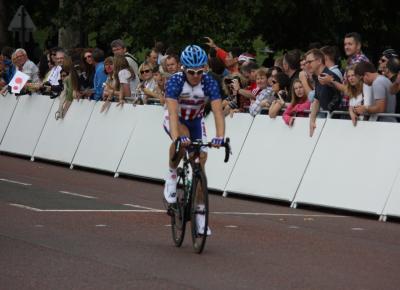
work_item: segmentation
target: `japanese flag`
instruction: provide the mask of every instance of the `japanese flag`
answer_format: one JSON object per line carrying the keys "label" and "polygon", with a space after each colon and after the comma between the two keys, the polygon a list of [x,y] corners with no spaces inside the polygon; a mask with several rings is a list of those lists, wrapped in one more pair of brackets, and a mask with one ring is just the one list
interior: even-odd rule
{"label": "japanese flag", "polygon": [[14,76],[8,85],[12,88],[11,89],[12,93],[20,93],[21,89],[25,86],[26,82],[28,81],[30,77],[26,74],[22,72],[18,71],[17,70]]}

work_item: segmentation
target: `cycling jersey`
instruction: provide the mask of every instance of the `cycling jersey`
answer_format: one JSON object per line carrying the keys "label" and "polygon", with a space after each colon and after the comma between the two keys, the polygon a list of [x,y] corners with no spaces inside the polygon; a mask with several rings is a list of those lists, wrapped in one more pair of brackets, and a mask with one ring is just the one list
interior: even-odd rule
{"label": "cycling jersey", "polygon": [[195,86],[191,86],[187,81],[184,72],[180,72],[173,75],[168,81],[166,85],[166,97],[174,99],[178,101],[179,108],[178,113],[179,117],[184,120],[192,120],[203,117],[204,112],[204,108],[209,98],[212,101],[221,98],[219,87],[217,81],[210,75],[204,74],[200,83]]}

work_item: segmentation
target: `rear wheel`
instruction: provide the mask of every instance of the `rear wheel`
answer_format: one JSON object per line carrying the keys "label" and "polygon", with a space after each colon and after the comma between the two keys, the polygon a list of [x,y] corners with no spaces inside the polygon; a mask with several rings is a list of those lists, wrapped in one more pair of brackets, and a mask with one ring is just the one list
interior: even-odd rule
{"label": "rear wheel", "polygon": [[203,250],[207,239],[208,219],[209,210],[208,203],[208,193],[206,176],[202,170],[199,170],[199,173],[195,175],[192,186],[191,213],[191,230],[193,247],[195,251],[200,254]]}
{"label": "rear wheel", "polygon": [[180,172],[178,180],[177,191],[177,202],[171,205],[170,211],[171,215],[171,221],[172,237],[174,242],[177,247],[181,246],[184,239],[185,233],[186,224],[185,211],[185,190],[187,190],[186,184],[187,180],[182,172]]}

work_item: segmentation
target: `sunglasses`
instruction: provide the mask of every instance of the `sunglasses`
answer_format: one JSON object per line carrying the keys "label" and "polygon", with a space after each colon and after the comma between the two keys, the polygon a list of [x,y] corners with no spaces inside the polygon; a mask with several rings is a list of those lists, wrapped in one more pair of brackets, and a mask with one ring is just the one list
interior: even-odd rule
{"label": "sunglasses", "polygon": [[380,57],[379,62],[387,62],[387,59],[381,58]]}
{"label": "sunglasses", "polygon": [[152,70],[148,69],[146,70],[144,70],[140,71],[141,74],[148,73]]}
{"label": "sunglasses", "polygon": [[271,80],[272,84],[276,84],[278,82],[275,80]]}
{"label": "sunglasses", "polygon": [[92,55],[88,55],[84,57],[85,59],[92,58]]}
{"label": "sunglasses", "polygon": [[204,73],[204,69],[192,70],[194,69],[187,69],[186,72],[191,75],[193,76],[196,75],[202,75]]}

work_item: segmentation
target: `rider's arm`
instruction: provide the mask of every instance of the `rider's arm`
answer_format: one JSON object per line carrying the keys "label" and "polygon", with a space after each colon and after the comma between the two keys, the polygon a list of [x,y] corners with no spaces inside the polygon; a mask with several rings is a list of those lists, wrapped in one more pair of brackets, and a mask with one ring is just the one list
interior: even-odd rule
{"label": "rider's arm", "polygon": [[224,137],[225,133],[225,121],[223,112],[222,107],[222,103],[221,99],[216,99],[218,100],[214,100],[211,102],[211,106],[214,116],[215,120],[216,132],[216,137]]}
{"label": "rider's arm", "polygon": [[179,137],[178,120],[179,122],[178,115],[178,103],[176,99],[168,98],[166,98],[166,102],[168,110],[169,116],[170,133],[171,135],[172,140],[174,141]]}

